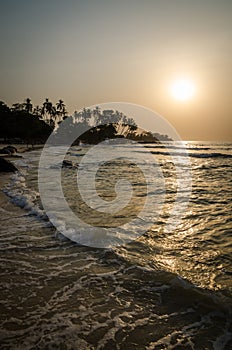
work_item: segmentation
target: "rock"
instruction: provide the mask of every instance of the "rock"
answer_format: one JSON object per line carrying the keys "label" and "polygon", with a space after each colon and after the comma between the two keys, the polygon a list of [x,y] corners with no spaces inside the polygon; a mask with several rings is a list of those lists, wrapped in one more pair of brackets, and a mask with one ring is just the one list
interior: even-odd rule
{"label": "rock", "polygon": [[17,153],[17,148],[13,146],[9,145],[5,147],[1,149],[0,148],[0,153],[2,154],[6,154],[11,155],[15,153]]}
{"label": "rock", "polygon": [[62,164],[58,164],[50,166],[51,169],[60,169],[60,167],[63,168],[76,169],[78,166],[78,164],[75,164],[71,161],[67,160],[63,160]]}
{"label": "rock", "polygon": [[72,162],[72,161],[67,160],[63,160],[62,167],[64,167],[73,168],[74,166]]}
{"label": "rock", "polygon": [[9,161],[1,157],[0,158],[0,172],[14,172],[19,170]]}
{"label": "rock", "polygon": [[2,148],[1,150],[0,148],[0,154],[4,154],[11,155],[11,151],[10,150],[6,148]]}
{"label": "rock", "polygon": [[10,150],[12,154],[13,153],[17,153],[17,148],[13,146],[9,145],[3,148]]}

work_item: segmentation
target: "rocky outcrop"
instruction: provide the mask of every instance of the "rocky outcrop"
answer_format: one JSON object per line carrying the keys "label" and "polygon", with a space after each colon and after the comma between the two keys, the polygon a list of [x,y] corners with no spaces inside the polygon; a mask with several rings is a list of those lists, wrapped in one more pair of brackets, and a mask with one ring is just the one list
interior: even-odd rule
{"label": "rocky outcrop", "polygon": [[9,146],[4,147],[1,149],[0,150],[0,154],[3,154],[12,155],[16,153],[17,153],[17,148],[13,146],[9,145]]}
{"label": "rocky outcrop", "polygon": [[0,172],[14,172],[19,170],[9,161],[1,157],[0,158]]}

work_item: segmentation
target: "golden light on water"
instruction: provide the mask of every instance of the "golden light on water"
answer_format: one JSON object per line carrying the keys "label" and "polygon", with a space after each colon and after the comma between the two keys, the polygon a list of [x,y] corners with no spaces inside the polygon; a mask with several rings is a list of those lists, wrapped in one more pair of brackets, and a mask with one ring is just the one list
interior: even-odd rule
{"label": "golden light on water", "polygon": [[195,94],[195,87],[194,83],[190,80],[186,79],[178,79],[173,82],[170,87],[170,92],[173,98],[177,100],[184,101],[185,101],[189,100],[193,98]]}

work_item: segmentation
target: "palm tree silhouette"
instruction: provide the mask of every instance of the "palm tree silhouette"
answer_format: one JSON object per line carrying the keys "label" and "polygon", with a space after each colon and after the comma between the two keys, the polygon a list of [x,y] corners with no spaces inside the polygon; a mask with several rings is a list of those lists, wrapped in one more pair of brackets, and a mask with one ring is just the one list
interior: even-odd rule
{"label": "palm tree silhouette", "polygon": [[63,120],[67,112],[66,107],[63,100],[60,99],[58,102],[59,103],[56,103],[57,112],[58,112],[57,114],[63,117]]}
{"label": "palm tree silhouette", "polygon": [[34,107],[36,108],[33,109],[33,114],[37,116],[39,118],[41,118],[42,112],[42,108],[38,105]]}
{"label": "palm tree silhouette", "polygon": [[33,106],[31,102],[31,99],[30,98],[26,98],[25,102],[24,103],[24,107],[27,112],[27,113],[31,113],[33,108]]}
{"label": "palm tree silhouette", "polygon": [[56,118],[56,109],[53,105],[51,101],[50,102],[48,98],[46,98],[44,103],[43,104],[42,111],[41,111],[43,116],[45,117],[45,121],[51,126],[54,126],[54,121]]}

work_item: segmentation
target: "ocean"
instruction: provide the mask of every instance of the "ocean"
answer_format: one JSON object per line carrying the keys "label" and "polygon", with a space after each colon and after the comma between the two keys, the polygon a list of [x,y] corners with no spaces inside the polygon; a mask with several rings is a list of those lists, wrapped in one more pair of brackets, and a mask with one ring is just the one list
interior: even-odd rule
{"label": "ocean", "polygon": [[[125,245],[117,244],[106,249],[78,244],[78,229],[73,241],[62,223],[58,224],[63,227],[62,234],[52,225],[43,209],[38,189],[38,166],[41,150],[24,153],[23,158],[14,160],[19,172],[5,179],[4,191],[8,198],[1,201],[0,254],[0,349],[7,349],[137,349],[200,349],[227,350],[232,349],[232,331],[231,316],[232,286],[231,282],[232,268],[231,262],[232,234],[232,147],[232,143],[185,142],[191,169],[191,180],[192,186],[188,203],[177,227],[169,231],[165,229],[176,194],[175,158],[186,157],[183,146],[173,143],[144,145],[134,151],[143,153],[146,160],[146,148],[156,158],[165,184],[164,198],[161,202],[163,208],[147,231]],[[135,195],[126,210],[111,216],[90,211],[80,200],[80,194],[76,189],[76,168],[62,168],[62,183],[64,194],[72,211],[90,224],[99,228],[111,226],[115,229],[133,219],[143,206],[147,190],[143,175],[132,162],[123,162],[122,153],[119,162],[108,162],[102,165],[97,175],[97,190],[104,200],[110,202],[115,198],[115,177],[124,175],[132,182]],[[79,164],[90,146],[70,147],[66,159]],[[155,195],[159,202],[160,195],[159,190]],[[185,171],[181,175],[186,180]]]}

